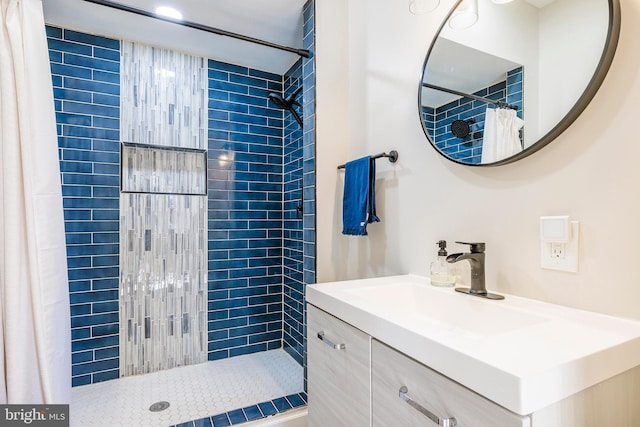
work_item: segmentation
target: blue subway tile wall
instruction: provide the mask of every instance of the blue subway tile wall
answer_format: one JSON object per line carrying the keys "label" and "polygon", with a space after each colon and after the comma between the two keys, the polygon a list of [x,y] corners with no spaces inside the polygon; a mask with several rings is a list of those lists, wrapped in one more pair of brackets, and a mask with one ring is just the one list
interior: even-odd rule
{"label": "blue subway tile wall", "polygon": [[[283,235],[283,348],[302,365],[303,361],[303,302],[304,288],[303,265],[303,217],[304,213],[303,190],[303,131],[291,112],[286,111],[284,129],[284,151],[283,168],[284,172]],[[284,93],[287,98],[302,86],[302,59],[300,59],[284,74]],[[300,107],[294,107],[302,118]],[[299,98],[303,102],[304,93],[300,93]]]}
{"label": "blue subway tile wall", "polygon": [[[484,125],[484,117],[487,106],[486,102],[464,97],[433,109],[424,105],[422,110],[424,122],[431,136],[435,136],[435,144],[443,152],[455,160],[469,164],[477,164],[481,163]],[[518,106],[518,116],[522,118],[523,94],[523,67],[519,67],[506,73],[505,79],[481,90],[473,94],[498,101],[507,102]],[[464,138],[458,138],[451,133],[451,125],[454,120],[472,121],[470,125],[470,134]]]}
{"label": "blue subway tile wall", "polygon": [[[300,363],[305,361],[304,284],[315,283],[315,64],[311,57],[295,64],[286,76],[208,60],[208,81],[208,356],[210,360],[283,347]],[[119,377],[118,297],[119,281],[120,41],[49,26],[47,30],[54,87],[59,139],[71,297],[73,370],[74,387]],[[290,115],[268,103],[267,97],[270,92],[289,94],[300,85],[305,85],[297,100],[303,103],[304,133]],[[313,5],[311,0],[304,6],[304,48],[314,50]],[[287,291],[287,335],[283,345],[283,269],[290,280]],[[303,207],[301,214],[295,209],[301,202]]]}
{"label": "blue subway tile wall", "polygon": [[119,41],[51,26],[46,26],[55,99],[67,247],[72,337],[72,382],[74,386],[117,378],[119,373],[118,299],[119,267],[119,85],[120,45]]}
{"label": "blue subway tile wall", "polygon": [[[316,84],[315,69],[316,65],[314,56],[315,44],[315,0],[310,0],[303,6],[303,47],[311,52],[311,58],[303,58],[303,83],[304,87],[303,96],[304,122],[303,143],[303,198],[304,202],[303,227],[303,276],[304,284],[314,284],[316,280],[316,197],[315,184],[316,180],[315,167],[315,117],[316,106],[315,100]],[[303,346],[304,389],[307,390],[306,381],[307,377],[306,370],[306,311],[305,290],[298,301],[303,307],[303,324],[297,326],[302,334]]]}
{"label": "blue subway tile wall", "polygon": [[208,190],[209,237],[208,242],[208,284],[209,288],[208,325],[209,336],[208,359],[212,360],[277,348],[282,346],[282,215],[283,165],[282,142],[283,111],[268,102],[268,93],[282,93],[282,76],[209,59],[208,66],[209,89]]}
{"label": "blue subway tile wall", "polygon": [[227,427],[232,425],[236,425],[282,413],[305,405],[307,401],[307,397],[306,393],[297,393],[247,407],[237,409],[224,413],[196,420],[186,422],[170,427]]}

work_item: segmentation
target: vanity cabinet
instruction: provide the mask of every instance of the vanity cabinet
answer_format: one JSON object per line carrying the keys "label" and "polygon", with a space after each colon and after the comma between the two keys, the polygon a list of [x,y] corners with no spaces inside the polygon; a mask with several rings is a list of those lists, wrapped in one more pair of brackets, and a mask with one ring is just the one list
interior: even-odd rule
{"label": "vanity cabinet", "polygon": [[530,427],[530,418],[517,415],[443,376],[414,360],[376,340],[372,340],[372,401],[373,427],[403,426],[404,427],[436,425],[466,427]]}
{"label": "vanity cabinet", "polygon": [[397,427],[430,426],[485,427],[602,427],[607,426],[640,427],[640,367],[636,367],[585,389],[573,395],[526,415],[519,415],[489,400],[343,321],[308,303],[307,314],[308,348],[308,426],[313,427]]}
{"label": "vanity cabinet", "polygon": [[311,427],[370,427],[370,337],[365,333],[313,306],[307,305],[307,344],[308,348],[307,361],[309,418],[307,423]]}
{"label": "vanity cabinet", "polygon": [[309,304],[307,310],[308,352],[308,387],[309,427],[363,427],[426,426],[438,421],[425,414],[425,410],[443,419],[455,417],[456,423],[443,421],[439,425],[485,427],[529,427],[529,417],[520,417],[441,375],[380,342],[354,327]]}

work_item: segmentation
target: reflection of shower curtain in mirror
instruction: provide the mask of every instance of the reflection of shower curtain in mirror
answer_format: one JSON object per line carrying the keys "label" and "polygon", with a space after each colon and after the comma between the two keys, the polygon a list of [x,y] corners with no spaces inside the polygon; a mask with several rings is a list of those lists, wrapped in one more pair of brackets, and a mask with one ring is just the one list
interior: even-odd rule
{"label": "reflection of shower curtain in mirror", "polygon": [[517,117],[517,113],[514,109],[500,108],[487,108],[485,118],[484,133],[481,164],[492,163],[512,156],[522,151],[522,146],[519,135],[519,130],[523,127],[524,122],[521,118]]}

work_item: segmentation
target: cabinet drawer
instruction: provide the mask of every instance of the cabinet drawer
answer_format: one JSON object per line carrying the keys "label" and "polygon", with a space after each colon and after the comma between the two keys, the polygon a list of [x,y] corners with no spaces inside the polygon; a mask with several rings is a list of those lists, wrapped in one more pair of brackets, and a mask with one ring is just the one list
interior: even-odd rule
{"label": "cabinet drawer", "polygon": [[309,304],[307,308],[307,344],[308,348],[307,359],[309,427],[370,427],[370,339],[367,334]]}
{"label": "cabinet drawer", "polygon": [[[522,417],[509,411],[408,357],[373,339],[372,348],[372,389],[373,427],[401,426],[405,427],[439,425],[419,410],[423,409],[441,419],[455,418],[455,423],[449,423],[458,427],[530,427],[530,417]],[[406,388],[404,399],[399,395],[402,387]]]}

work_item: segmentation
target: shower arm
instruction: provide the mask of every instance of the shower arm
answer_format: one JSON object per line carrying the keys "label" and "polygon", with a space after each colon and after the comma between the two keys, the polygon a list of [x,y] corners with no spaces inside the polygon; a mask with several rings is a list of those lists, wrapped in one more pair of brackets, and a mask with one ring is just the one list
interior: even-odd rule
{"label": "shower arm", "polygon": [[300,86],[287,98],[291,100],[291,104],[302,108],[302,106],[296,99],[296,98],[299,93],[303,88],[303,86]]}
{"label": "shower arm", "polygon": [[302,120],[297,112],[292,108],[288,110],[291,112],[295,119],[298,123],[301,129],[302,127],[303,129],[303,124]]}
{"label": "shower arm", "polygon": [[106,0],[83,0],[91,3],[116,9],[122,11],[152,18],[163,21],[180,25],[202,31],[214,34],[233,38],[248,42],[265,46],[293,53],[305,58],[310,58],[311,55],[309,50],[290,47],[259,39],[201,24],[189,21],[173,19],[169,17],[161,16],[151,12],[126,5]]}

